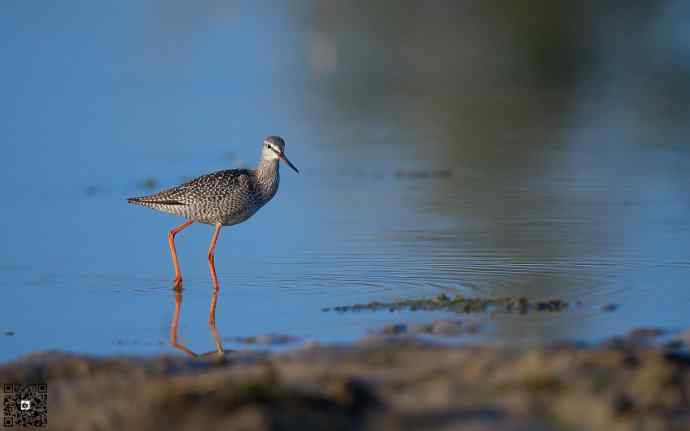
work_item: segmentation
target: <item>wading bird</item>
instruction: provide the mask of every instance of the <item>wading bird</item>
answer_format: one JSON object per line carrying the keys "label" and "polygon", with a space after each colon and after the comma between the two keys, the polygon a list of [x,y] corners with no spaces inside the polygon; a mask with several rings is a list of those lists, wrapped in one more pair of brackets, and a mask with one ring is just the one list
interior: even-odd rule
{"label": "wading bird", "polygon": [[215,225],[208,253],[208,262],[214,286],[218,290],[218,283],[214,261],[216,243],[222,226],[231,226],[242,222],[250,218],[276,194],[279,184],[279,160],[283,161],[298,174],[298,170],[284,155],[285,141],[279,136],[269,136],[263,142],[261,156],[257,168],[252,170],[244,169],[224,170],[199,177],[183,184],[148,196],[129,198],[127,202],[187,218],[185,222],[171,230],[167,236],[175,272],[175,288],[181,287],[182,278],[174,241],[175,235],[195,222]]}

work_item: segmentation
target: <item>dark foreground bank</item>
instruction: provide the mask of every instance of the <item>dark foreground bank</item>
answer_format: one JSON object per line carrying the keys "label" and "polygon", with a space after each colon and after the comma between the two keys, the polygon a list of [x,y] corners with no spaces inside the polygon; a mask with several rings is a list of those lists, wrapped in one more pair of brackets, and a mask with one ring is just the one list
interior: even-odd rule
{"label": "dark foreground bank", "polygon": [[58,353],[35,354],[0,367],[0,383],[48,382],[49,396],[49,430],[106,430],[293,429],[297,430],[328,429],[418,430],[423,429],[524,430],[578,429],[603,430],[690,430],[690,357],[682,337],[677,341],[650,342],[656,331],[638,331],[628,336],[596,346],[561,344],[535,348],[493,347],[450,347],[427,344],[409,336],[388,338],[373,337],[351,346],[311,346],[283,354],[237,352],[195,360],[173,355],[150,358],[96,358]]}

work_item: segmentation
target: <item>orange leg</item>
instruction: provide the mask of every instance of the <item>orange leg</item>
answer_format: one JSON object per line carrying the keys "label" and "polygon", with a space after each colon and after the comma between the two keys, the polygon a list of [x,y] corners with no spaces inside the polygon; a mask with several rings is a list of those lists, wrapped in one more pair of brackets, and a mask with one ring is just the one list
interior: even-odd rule
{"label": "orange leg", "polygon": [[175,246],[174,239],[177,233],[178,233],[192,224],[193,224],[193,220],[187,220],[186,222],[176,227],[169,232],[168,237],[169,244],[171,255],[173,261],[175,272],[175,280],[174,285],[177,290],[181,287],[182,278]]}
{"label": "orange leg", "polygon": [[217,240],[222,226],[221,224],[216,224],[208,252],[208,258],[209,266],[213,284],[214,286],[214,290],[219,290],[219,284],[216,273],[214,261],[214,257]]}

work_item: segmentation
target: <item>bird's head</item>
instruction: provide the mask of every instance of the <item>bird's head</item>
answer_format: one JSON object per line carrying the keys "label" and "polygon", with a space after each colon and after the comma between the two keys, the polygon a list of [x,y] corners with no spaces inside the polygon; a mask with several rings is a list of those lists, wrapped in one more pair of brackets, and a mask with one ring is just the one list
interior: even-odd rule
{"label": "bird's head", "polygon": [[285,141],[281,137],[277,136],[270,136],[264,139],[262,149],[262,158],[265,160],[276,160],[276,159],[284,161],[291,168],[296,172],[299,173],[298,169],[289,161],[285,155],[284,151],[285,147]]}

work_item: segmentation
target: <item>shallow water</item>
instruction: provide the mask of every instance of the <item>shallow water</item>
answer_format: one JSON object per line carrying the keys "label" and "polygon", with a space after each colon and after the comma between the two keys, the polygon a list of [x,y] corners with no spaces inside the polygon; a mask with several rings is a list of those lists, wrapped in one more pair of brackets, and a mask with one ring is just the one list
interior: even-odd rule
{"label": "shallow water", "polygon": [[[586,82],[565,108],[560,103],[551,110],[536,102],[524,100],[527,116],[507,121],[505,107],[496,106],[496,118],[442,105],[437,112],[425,105],[360,97],[364,113],[351,112],[353,101],[333,90],[337,85],[306,59],[324,35],[309,25],[314,12],[306,2],[294,10],[246,5],[174,19],[133,1],[107,13],[93,6],[75,4],[36,15],[29,4],[17,4],[0,17],[5,56],[15,60],[0,72],[5,104],[1,105],[4,164],[0,177],[4,187],[0,257],[0,361],[36,350],[55,349],[97,354],[170,353],[169,334],[175,303],[166,235],[181,219],[126,204],[126,197],[146,194],[210,171],[255,163],[263,135],[280,134],[287,139],[287,154],[303,174],[283,169],[278,196],[248,222],[221,231],[216,260],[221,286],[216,315],[217,327],[226,348],[243,347],[234,338],[269,333],[289,334],[303,341],[338,342],[353,340],[391,322],[427,322],[450,314],[424,312],[344,313],[322,312],[323,307],[457,293],[469,296],[526,296],[534,300],[560,298],[579,304],[561,313],[474,315],[466,318],[483,322],[482,331],[459,342],[538,342],[564,338],[593,341],[643,325],[676,330],[688,326],[690,259],[690,156],[683,122],[638,113],[636,105],[596,92]],[[214,349],[207,322],[212,290],[205,257],[212,228],[195,224],[176,238],[185,280],[179,340],[198,353]],[[317,45],[339,43],[340,34]],[[615,312],[603,311],[606,304],[617,304]]]}

